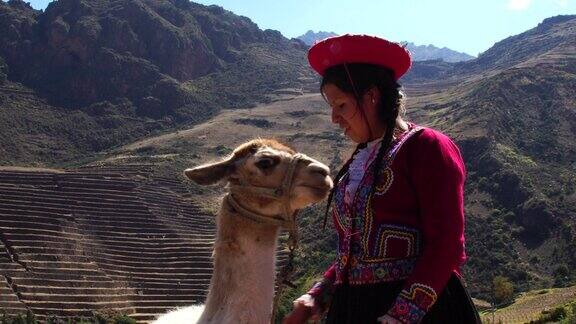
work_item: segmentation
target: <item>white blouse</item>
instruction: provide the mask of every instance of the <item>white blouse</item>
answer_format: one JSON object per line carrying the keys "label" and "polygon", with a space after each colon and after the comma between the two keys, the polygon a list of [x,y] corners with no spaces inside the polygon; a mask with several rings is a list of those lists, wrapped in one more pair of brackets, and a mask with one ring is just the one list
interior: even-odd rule
{"label": "white blouse", "polygon": [[376,156],[381,145],[382,138],[379,138],[367,143],[365,148],[360,149],[354,157],[348,169],[348,183],[346,187],[345,197],[344,199],[345,203],[349,205],[352,203],[358,187],[367,169]]}

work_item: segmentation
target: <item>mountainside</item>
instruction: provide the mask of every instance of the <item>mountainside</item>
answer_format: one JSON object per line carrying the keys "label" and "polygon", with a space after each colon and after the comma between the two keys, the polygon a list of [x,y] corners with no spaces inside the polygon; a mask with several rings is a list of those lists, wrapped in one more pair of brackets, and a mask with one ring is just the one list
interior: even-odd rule
{"label": "mountainside", "polygon": [[[283,88],[300,88],[310,82],[311,72],[305,65],[305,50],[300,42],[285,39],[280,33],[270,30],[262,31],[247,18],[238,16],[217,6],[204,6],[184,0],[64,0],[52,2],[44,12],[34,10],[21,0],[0,2],[0,77],[4,85],[0,92],[9,96],[10,100],[20,102],[17,93],[27,93],[22,102],[33,96],[38,108],[47,111],[48,116],[63,109],[85,120],[79,136],[93,138],[97,142],[107,142],[92,149],[86,149],[83,143],[75,143],[72,149],[87,154],[97,152],[119,144],[129,138],[137,138],[145,134],[134,128],[159,131],[205,120],[222,108],[245,107],[266,99],[266,95]],[[21,130],[19,137],[35,135],[30,130],[46,123],[27,111],[33,107],[27,106],[19,115],[37,125]],[[104,127],[118,135],[110,140],[109,134],[99,134],[103,118],[110,121]],[[24,162],[18,155],[7,152],[0,160]],[[0,124],[10,124],[10,109],[3,109]],[[51,146],[50,139],[41,139],[42,143]],[[1,129],[0,135],[5,138],[7,129]],[[133,128],[124,129],[123,124],[133,124]],[[15,138],[17,142],[25,142],[25,138]],[[51,124],[59,125],[59,119]]]}
{"label": "mountainside", "polygon": [[141,321],[152,321],[157,314],[175,307],[198,303],[205,299],[212,269],[212,246],[215,234],[213,216],[201,210],[186,198],[187,191],[180,181],[159,176],[152,166],[135,165],[120,167],[89,167],[73,170],[60,170],[13,168],[0,168],[0,300],[0,312],[10,314],[32,312],[41,323],[55,323],[50,318],[69,319],[76,323],[87,321],[96,323],[95,318],[115,313],[127,314]]}
{"label": "mountainside", "polygon": [[337,36],[339,35],[333,32],[327,32],[323,31],[315,32],[311,30],[309,30],[304,34],[296,38],[302,40],[305,44],[309,46],[313,45],[316,41],[322,40],[329,37]]}
{"label": "mountainside", "polygon": [[[509,37],[497,43],[490,49],[480,54],[477,59],[460,64],[454,72],[458,74],[467,73],[482,73],[487,70],[497,70],[508,69],[517,66],[522,66],[538,64],[552,64],[557,63],[570,65],[573,59],[574,35],[576,32],[576,27],[574,24],[575,15],[568,15],[564,16],[558,16],[546,19],[535,28],[521,34]],[[568,59],[568,62],[564,62],[563,58]]]}
{"label": "mountainside", "polygon": [[[284,39],[279,32],[259,30],[251,21],[215,6],[202,6],[182,0],[60,0],[50,5],[45,12],[36,11],[20,0],[0,4],[0,165],[55,166],[105,165],[110,168],[126,165],[154,165],[155,175],[127,175],[123,181],[133,187],[174,195],[153,181],[159,177],[180,182],[182,169],[227,155],[233,147],[253,137],[275,137],[337,169],[352,151],[351,143],[331,124],[328,107],[317,91],[317,80],[305,63],[306,47],[300,41]],[[570,284],[576,281],[576,117],[576,15],[547,18],[538,27],[506,39],[470,61],[455,63],[433,60],[415,62],[410,72],[402,79],[408,99],[406,119],[441,130],[451,136],[461,148],[467,166],[466,201],[468,263],[462,268],[473,296],[490,300],[489,283],[496,274],[512,280],[517,291]],[[301,292],[334,258],[335,238],[332,231],[322,229],[322,205],[300,213],[301,239],[298,289],[288,292],[293,296]],[[39,198],[38,204],[61,202],[53,187],[38,194],[34,185],[23,183],[8,184],[14,195],[0,202],[0,219],[12,225],[3,225],[0,234],[39,229],[46,206],[39,206],[40,216],[24,210],[21,214],[40,223],[11,221],[2,216],[10,214],[21,199]],[[185,206],[191,199],[209,209],[223,191],[222,187],[204,188],[189,185],[174,196],[179,206]],[[31,271],[27,276],[39,276],[45,269],[27,252],[35,241],[29,244],[14,236],[1,241],[4,246],[22,246],[12,250],[19,258]],[[54,212],[64,225],[74,220],[75,214],[67,209]],[[87,176],[77,182],[93,183],[110,179]],[[141,211],[161,227],[169,221]],[[80,227],[69,226],[65,228],[89,229],[79,215]],[[128,310],[137,298],[122,300]],[[38,305],[43,301],[22,298],[23,302]],[[184,272],[188,266],[181,263],[174,268]],[[12,289],[18,300],[18,285],[3,288]],[[151,313],[160,306],[149,303]],[[291,304],[288,296],[283,310]],[[204,215],[193,212],[190,218]]]}

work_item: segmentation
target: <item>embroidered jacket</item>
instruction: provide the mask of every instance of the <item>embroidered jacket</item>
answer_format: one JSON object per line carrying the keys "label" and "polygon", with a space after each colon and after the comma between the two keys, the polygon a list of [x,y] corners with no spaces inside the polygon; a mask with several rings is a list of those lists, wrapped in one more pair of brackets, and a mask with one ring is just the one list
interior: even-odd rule
{"label": "embroidered jacket", "polygon": [[465,175],[464,163],[457,147],[446,135],[432,129],[420,127],[410,124],[410,129],[395,140],[385,158],[380,178],[376,182],[375,191],[370,190],[374,175],[373,168],[369,167],[359,185],[351,204],[345,204],[344,199],[348,175],[344,175],[336,186],[332,214],[339,239],[337,259],[325,273],[323,283],[314,287],[309,293],[324,302],[326,293],[322,287],[347,283],[356,285],[405,280],[404,288],[387,314],[405,323],[418,323],[434,303],[453,272],[458,272],[459,267],[465,259],[464,242],[463,189]]}

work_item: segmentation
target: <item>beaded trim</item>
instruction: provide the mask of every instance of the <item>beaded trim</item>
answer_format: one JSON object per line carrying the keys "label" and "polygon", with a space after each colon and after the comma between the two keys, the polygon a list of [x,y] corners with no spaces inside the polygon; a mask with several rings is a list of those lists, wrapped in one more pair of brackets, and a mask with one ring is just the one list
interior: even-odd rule
{"label": "beaded trim", "polygon": [[[380,263],[373,263],[359,262],[358,258],[353,255],[349,257],[345,255],[339,255],[336,266],[336,275],[335,284],[339,284],[345,282],[352,284],[367,284],[400,280],[407,279],[412,273],[416,263],[416,258],[393,260]],[[345,269],[349,261],[351,267],[348,272]]]}
{"label": "beaded trim", "polygon": [[375,187],[375,194],[378,195],[382,195],[386,193],[388,191],[392,184],[394,179],[394,174],[391,168],[387,167],[382,171],[381,175],[381,179],[378,180],[378,182]]}
{"label": "beaded trim", "polygon": [[432,287],[417,283],[411,285],[410,290],[402,290],[400,295],[415,304],[420,308],[426,311],[428,311],[431,307],[437,300],[437,295],[435,291]]}
{"label": "beaded trim", "polygon": [[437,295],[433,288],[425,285],[415,283],[410,288],[410,290],[402,290],[391,309],[388,311],[388,315],[393,317],[404,323],[419,323],[428,311],[437,300]]}
{"label": "beaded trim", "polygon": [[[420,243],[419,236],[419,231],[415,229],[403,226],[389,225],[383,224],[378,228],[376,237],[378,238],[377,244],[375,244],[370,254],[374,258],[367,259],[364,261],[375,262],[379,262],[393,259],[413,257],[419,255]],[[401,241],[405,247],[405,255],[392,255],[388,253],[388,248],[389,244],[396,240]]]}

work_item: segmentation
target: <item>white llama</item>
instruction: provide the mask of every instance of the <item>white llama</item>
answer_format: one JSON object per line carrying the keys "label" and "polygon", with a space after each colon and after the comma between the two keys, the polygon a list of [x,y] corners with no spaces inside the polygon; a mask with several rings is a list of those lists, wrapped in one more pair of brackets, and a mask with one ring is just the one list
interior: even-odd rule
{"label": "white llama", "polygon": [[246,143],[238,147],[229,158],[219,162],[185,170],[185,175],[194,182],[203,185],[213,184],[221,180],[228,181],[229,191],[224,198],[217,219],[217,234],[214,246],[214,270],[205,305],[186,307],[161,316],[154,324],[206,323],[223,324],[267,324],[271,322],[275,272],[275,256],[280,226],[294,230],[294,217],[298,210],[324,199],[332,186],[328,167],[321,163],[302,154],[296,154],[291,148],[272,140],[257,139]]}

